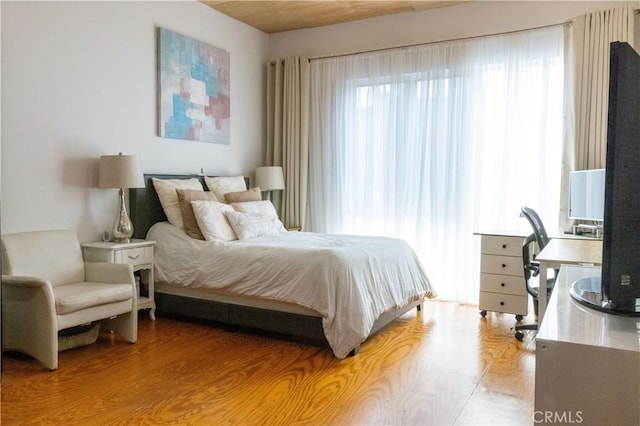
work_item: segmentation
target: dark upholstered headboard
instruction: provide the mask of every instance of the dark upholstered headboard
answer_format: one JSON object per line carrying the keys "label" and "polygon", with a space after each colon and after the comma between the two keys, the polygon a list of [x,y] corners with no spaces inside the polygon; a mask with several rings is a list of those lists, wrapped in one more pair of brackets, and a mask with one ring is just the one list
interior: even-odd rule
{"label": "dark upholstered headboard", "polygon": [[[205,191],[209,190],[206,187],[203,175],[178,175],[156,174],[144,174],[145,188],[130,188],[129,193],[130,215],[134,230],[133,238],[145,239],[148,231],[152,225],[158,222],[167,221],[167,220],[151,178],[168,179],[181,179],[198,178],[201,182]],[[246,186],[249,188],[249,178],[245,177]]]}

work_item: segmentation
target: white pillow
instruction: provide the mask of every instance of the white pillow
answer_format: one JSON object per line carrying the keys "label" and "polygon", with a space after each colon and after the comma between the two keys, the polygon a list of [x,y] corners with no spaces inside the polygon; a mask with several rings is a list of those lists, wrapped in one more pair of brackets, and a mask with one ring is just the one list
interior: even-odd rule
{"label": "white pillow", "polygon": [[215,194],[219,202],[226,203],[225,194],[231,192],[237,192],[246,191],[247,189],[245,180],[243,176],[237,176],[233,177],[205,177],[205,182],[209,190]]}
{"label": "white pillow", "polygon": [[263,200],[261,201],[254,201],[238,203],[231,203],[231,205],[235,211],[240,212],[248,213],[257,214],[271,218],[279,231],[283,232],[287,230],[279,219],[276,211],[271,201],[267,200]]}
{"label": "white pillow", "polygon": [[202,185],[198,178],[182,179],[164,179],[152,178],[153,184],[159,197],[161,204],[169,222],[179,228],[184,230],[184,225],[176,189],[190,189],[203,191]]}
{"label": "white pillow", "polygon": [[209,241],[218,240],[229,241],[237,239],[236,235],[233,230],[223,212],[234,211],[229,205],[215,201],[196,200],[191,202],[195,218],[202,234],[205,240]]}
{"label": "white pillow", "polygon": [[272,235],[276,235],[280,233],[272,218],[258,214],[252,213],[243,213],[229,210],[224,212],[224,213],[228,220],[236,235],[240,240],[262,236]]}

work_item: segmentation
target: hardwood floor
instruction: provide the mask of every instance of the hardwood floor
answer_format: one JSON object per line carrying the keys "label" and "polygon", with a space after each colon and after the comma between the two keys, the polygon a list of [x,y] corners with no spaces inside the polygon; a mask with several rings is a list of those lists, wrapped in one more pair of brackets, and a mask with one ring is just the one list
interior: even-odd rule
{"label": "hardwood floor", "polygon": [[116,335],[102,332],[96,344],[61,352],[56,372],[45,371],[34,359],[15,353],[5,353],[3,357],[1,419],[3,425],[26,424],[86,425],[175,424],[207,425],[216,424],[253,425],[266,424],[371,425],[532,424],[534,390],[535,343],[531,335],[519,343],[513,336],[514,315],[490,313],[482,319],[476,307],[447,302],[427,301],[422,312],[411,311],[365,342],[357,356],[338,361],[328,349],[249,333],[225,330],[209,324],[159,316],[157,322],[150,321],[145,313],[141,313],[138,343],[130,345]]}

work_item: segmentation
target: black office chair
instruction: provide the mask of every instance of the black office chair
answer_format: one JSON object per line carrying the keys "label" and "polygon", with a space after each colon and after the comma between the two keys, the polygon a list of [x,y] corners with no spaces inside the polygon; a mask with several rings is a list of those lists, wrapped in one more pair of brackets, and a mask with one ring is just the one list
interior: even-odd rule
{"label": "black office chair", "polygon": [[521,210],[520,217],[525,217],[531,225],[533,229],[538,246],[539,250],[542,250],[547,244],[550,240],[547,233],[542,221],[537,213],[532,209],[528,207],[522,207]]}
{"label": "black office chair", "polygon": [[[538,302],[539,286],[534,285],[533,278],[538,276],[540,270],[539,265],[535,260],[534,249],[534,243],[537,243],[538,237],[535,232],[524,239],[522,249],[523,268],[525,284],[527,293],[531,295],[533,299],[534,311],[537,316],[538,312]],[[524,324],[515,326],[516,333],[515,334],[516,339],[522,341],[524,337],[523,331],[538,331],[538,323],[532,324]],[[551,295],[555,281],[555,277],[547,279],[547,298]]]}
{"label": "black office chair", "polygon": [[[547,245],[550,240],[547,233],[543,223],[536,211],[528,207],[522,207],[521,210],[520,217],[525,217],[532,227],[538,246],[538,250],[541,251]],[[557,276],[559,272],[559,269],[554,269],[554,276]]]}

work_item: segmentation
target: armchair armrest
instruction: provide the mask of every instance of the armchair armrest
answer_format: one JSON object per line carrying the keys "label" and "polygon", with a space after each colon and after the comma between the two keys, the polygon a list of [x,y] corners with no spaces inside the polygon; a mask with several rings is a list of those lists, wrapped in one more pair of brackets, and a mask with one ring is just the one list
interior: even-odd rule
{"label": "armchair armrest", "polygon": [[129,283],[133,286],[135,286],[135,282],[132,265],[128,264],[123,264],[103,262],[85,262],[85,280],[92,282],[119,283]]}
{"label": "armchair armrest", "polygon": [[12,306],[21,305],[27,305],[37,309],[36,311],[29,311],[28,315],[45,310],[49,312],[48,316],[55,319],[55,299],[52,284],[47,280],[38,277],[24,276],[2,275],[2,312],[4,321],[5,307],[10,311]]}
{"label": "armchair armrest", "polygon": [[51,286],[50,282],[39,277],[23,276],[6,275],[2,275],[2,287],[24,287],[35,288],[42,287]]}
{"label": "armchair armrest", "polygon": [[57,321],[53,288],[49,281],[36,277],[2,275],[2,342],[4,350],[17,350],[30,354],[42,362],[50,369],[55,369],[57,365],[57,352],[58,348],[57,331]]}

